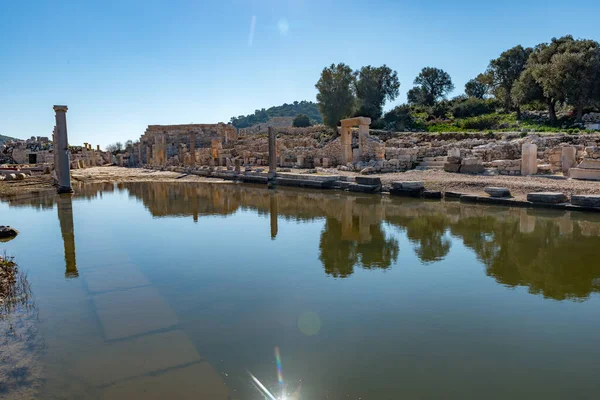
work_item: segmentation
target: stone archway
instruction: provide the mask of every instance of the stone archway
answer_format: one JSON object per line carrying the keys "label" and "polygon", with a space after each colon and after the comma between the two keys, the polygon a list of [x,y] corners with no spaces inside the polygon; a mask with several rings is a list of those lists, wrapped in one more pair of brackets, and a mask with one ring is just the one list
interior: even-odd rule
{"label": "stone archway", "polygon": [[341,135],[341,158],[343,163],[346,164],[353,161],[352,146],[352,127],[358,126],[359,130],[359,146],[358,157],[362,156],[366,150],[366,143],[369,132],[369,126],[371,122],[371,119],[367,117],[356,117],[341,120],[340,137]]}

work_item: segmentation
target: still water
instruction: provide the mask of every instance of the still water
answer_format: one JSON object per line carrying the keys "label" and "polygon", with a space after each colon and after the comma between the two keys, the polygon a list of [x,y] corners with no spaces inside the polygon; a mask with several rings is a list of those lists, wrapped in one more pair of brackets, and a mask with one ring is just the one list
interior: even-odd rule
{"label": "still water", "polygon": [[16,348],[6,341],[0,364],[20,363],[16,372],[0,375],[0,397],[132,399],[136,398],[253,399],[286,399],[515,398],[598,398],[600,364],[600,216],[591,214],[506,208],[291,189],[268,191],[262,187],[232,184],[134,183],[79,186],[74,196],[33,196],[0,202],[0,222],[17,228],[22,233],[14,240],[0,245],[27,272],[35,300],[36,315],[26,317],[30,324],[28,344]]}

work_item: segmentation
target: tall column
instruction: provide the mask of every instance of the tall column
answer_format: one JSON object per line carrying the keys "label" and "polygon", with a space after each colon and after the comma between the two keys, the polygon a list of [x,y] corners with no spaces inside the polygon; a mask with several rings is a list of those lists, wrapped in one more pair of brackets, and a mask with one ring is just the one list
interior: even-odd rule
{"label": "tall column", "polygon": [[190,132],[189,138],[189,142],[190,162],[190,166],[192,166],[192,167],[196,165],[196,161],[195,144],[195,133],[191,132]]}
{"label": "tall column", "polygon": [[141,167],[143,164],[143,147],[141,143],[138,146],[138,167]]}
{"label": "tall column", "polygon": [[72,191],[70,177],[70,170],[69,151],[66,118],[67,106],[63,106],[55,105],[53,108],[55,112],[56,126],[57,127],[56,134],[56,147],[58,162],[58,193],[71,193]]}
{"label": "tall column", "polygon": [[342,151],[341,158],[344,165],[352,161],[352,136],[351,127],[342,125],[340,129],[341,143]]}
{"label": "tall column", "polygon": [[151,146],[147,145],[146,148],[146,164],[150,164],[151,162]]}
{"label": "tall column", "polygon": [[74,278],[78,276],[76,261],[76,257],[74,231],[72,200],[71,194],[63,194],[57,197],[57,206],[58,216],[64,247],[64,257],[66,265],[65,276],[67,278]]}
{"label": "tall column", "polygon": [[54,167],[55,177],[58,185],[59,178],[58,159],[57,133],[57,129],[55,125],[54,127],[53,132],[53,149]]}
{"label": "tall column", "polygon": [[277,163],[277,157],[276,138],[276,134],[272,127],[268,127],[268,153],[269,169],[269,173],[270,177],[274,177],[276,173]]}

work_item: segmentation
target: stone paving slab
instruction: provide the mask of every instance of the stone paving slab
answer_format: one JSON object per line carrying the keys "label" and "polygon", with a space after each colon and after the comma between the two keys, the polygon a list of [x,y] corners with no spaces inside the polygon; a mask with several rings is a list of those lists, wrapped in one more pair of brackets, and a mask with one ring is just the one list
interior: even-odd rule
{"label": "stone paving slab", "polygon": [[138,267],[130,264],[125,265],[100,267],[93,270],[85,271],[81,274],[85,280],[89,291],[93,293],[133,288],[151,284],[143,274],[142,274]]}
{"label": "stone paving slab", "polygon": [[94,386],[104,386],[130,378],[139,377],[149,373],[160,371],[201,361],[201,358],[194,346],[183,331],[177,330],[168,332],[142,336],[129,340],[103,344],[89,353],[83,355],[76,360],[73,366],[74,374]]}
{"label": "stone paving slab", "polygon": [[219,375],[209,363],[202,362],[182,368],[170,370],[160,374],[141,377],[126,381],[107,387],[104,391],[104,398],[113,400],[128,399],[142,399],[146,400],[161,399],[196,399],[225,400],[229,398],[227,388]]}
{"label": "stone paving slab", "polygon": [[155,289],[151,287],[143,287],[122,291],[109,292],[92,296],[98,317],[101,322],[106,340],[119,339],[171,327],[178,323],[177,317],[168,305]]}

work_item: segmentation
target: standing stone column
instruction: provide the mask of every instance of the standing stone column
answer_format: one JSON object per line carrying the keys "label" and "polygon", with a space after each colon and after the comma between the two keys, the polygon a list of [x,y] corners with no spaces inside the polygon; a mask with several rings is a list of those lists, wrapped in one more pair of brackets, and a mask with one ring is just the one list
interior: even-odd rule
{"label": "standing stone column", "polygon": [[148,145],[146,147],[146,164],[150,164],[151,162],[151,158],[152,154],[151,151],[151,147],[152,146]]}
{"label": "standing stone column", "polygon": [[76,278],[78,274],[76,262],[76,257],[74,231],[72,203],[72,196],[64,194],[57,197],[57,206],[58,216],[64,247],[64,257],[66,265],[65,276],[67,278]]}
{"label": "standing stone column", "polygon": [[268,145],[269,177],[273,179],[276,173],[277,163],[277,157],[276,138],[276,134],[272,127],[268,127]]}
{"label": "standing stone column", "polygon": [[341,156],[342,162],[344,165],[352,161],[352,138],[351,127],[342,125],[340,129],[341,143],[341,148],[342,146],[341,152],[342,152]]}
{"label": "standing stone column", "polygon": [[54,166],[54,170],[56,181],[57,185],[59,180],[58,157],[58,153],[57,136],[57,130],[56,126],[54,126],[53,133],[52,138],[53,136],[53,150]]}
{"label": "standing stone column", "polygon": [[576,158],[576,147],[572,146],[566,146],[562,148],[561,159],[561,167],[562,171],[565,176],[569,174],[569,169],[574,167],[577,165]]}
{"label": "standing stone column", "polygon": [[190,162],[190,166],[194,167],[196,164],[195,142],[195,133],[191,132],[190,133],[189,138],[189,142]]}
{"label": "standing stone column", "polygon": [[537,173],[537,145],[529,143],[525,143],[522,147],[521,176],[533,175]]}
{"label": "standing stone column", "polygon": [[362,122],[359,126],[359,153],[360,157],[362,157],[366,154],[367,148],[367,139],[369,135],[369,125]]}
{"label": "standing stone column", "polygon": [[72,191],[70,177],[69,147],[68,142],[66,118],[66,113],[69,107],[65,106],[55,105],[53,108],[55,112],[56,126],[56,147],[57,157],[58,193],[71,193]]}

